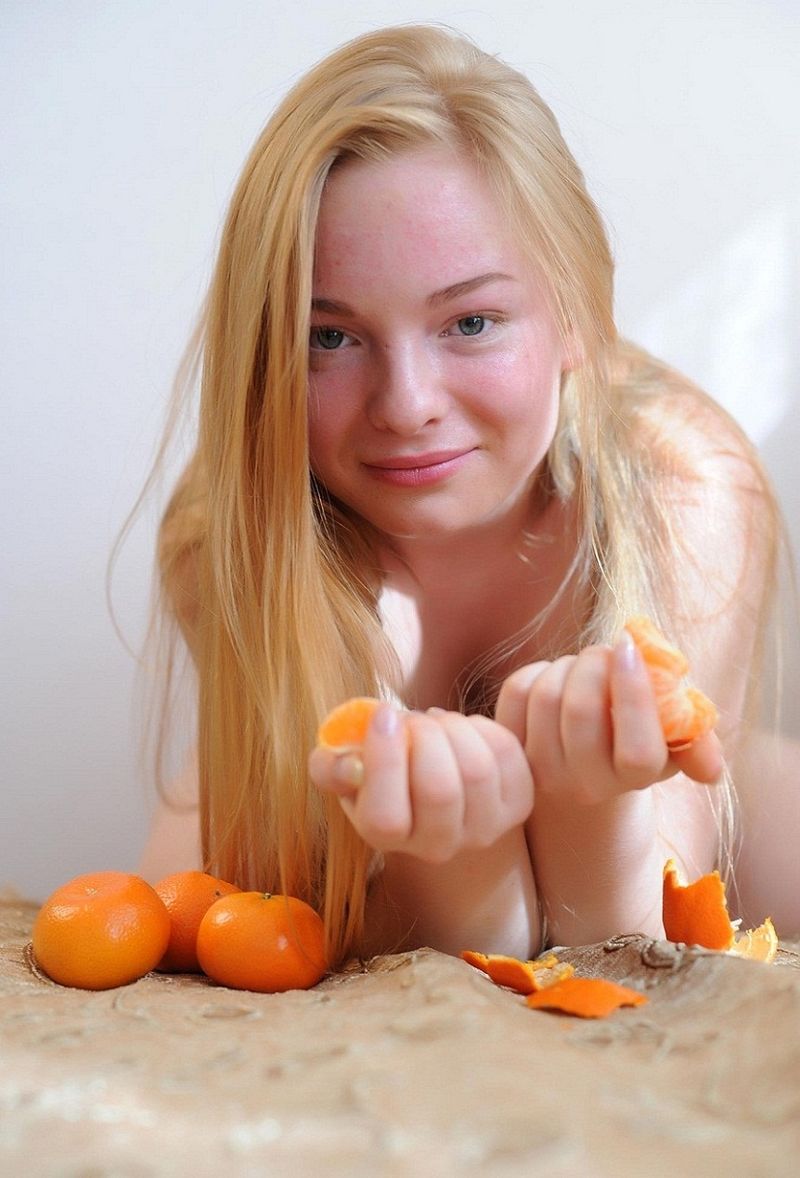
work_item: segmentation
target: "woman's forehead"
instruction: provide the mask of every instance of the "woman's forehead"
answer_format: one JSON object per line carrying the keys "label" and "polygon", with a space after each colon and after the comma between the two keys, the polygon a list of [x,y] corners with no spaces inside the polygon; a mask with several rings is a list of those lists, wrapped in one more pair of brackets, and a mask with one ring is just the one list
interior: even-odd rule
{"label": "woman's forehead", "polygon": [[431,291],[487,273],[518,273],[530,270],[526,259],[522,258],[504,212],[486,180],[468,157],[440,148],[431,147],[405,152],[380,161],[349,161],[331,174],[322,199],[317,231],[316,276],[322,282],[373,266],[385,266],[388,272],[410,266],[430,274]]}

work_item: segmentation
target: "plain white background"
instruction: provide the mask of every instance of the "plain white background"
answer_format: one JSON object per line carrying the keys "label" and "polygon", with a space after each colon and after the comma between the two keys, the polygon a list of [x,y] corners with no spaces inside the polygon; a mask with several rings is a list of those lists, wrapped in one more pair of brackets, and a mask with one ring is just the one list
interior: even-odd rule
{"label": "plain white background", "polygon": [[[797,337],[800,173],[796,112],[800,107],[800,7],[795,0],[512,0],[467,4],[378,0],[344,5],[318,0],[292,6],[271,0],[60,2],[5,0],[0,13],[2,132],[2,448],[2,784],[0,882],[38,899],[74,874],[101,868],[134,869],[153,798],[152,773],[139,754],[141,721],[136,665],[112,627],[105,596],[105,571],[113,542],[146,477],[163,424],[173,375],[204,290],[227,200],[246,152],[280,96],[311,64],[345,39],[382,24],[431,19],[454,25],[528,74],[554,108],[608,223],[618,263],[618,318],[622,329],[698,379],[734,413],[763,450],[797,541],[800,516],[800,411]],[[115,611],[130,646],[140,648],[147,618],[155,528],[163,493],[149,498],[123,551],[112,586]],[[792,649],[785,725],[800,732],[800,670]]]}

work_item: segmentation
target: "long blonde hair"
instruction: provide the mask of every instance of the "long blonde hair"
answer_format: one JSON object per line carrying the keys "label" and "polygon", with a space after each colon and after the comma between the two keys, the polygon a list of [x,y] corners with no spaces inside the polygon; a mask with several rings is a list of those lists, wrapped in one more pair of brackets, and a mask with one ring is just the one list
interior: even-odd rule
{"label": "long blonde hair", "polygon": [[[550,111],[525,77],[450,31],[421,25],[372,32],[341,48],[308,73],[279,106],[250,153],[231,201],[202,325],[202,382],[197,450],[166,511],[159,547],[162,581],[187,635],[197,667],[201,830],[206,866],[241,886],[285,891],[305,899],[324,913],[332,962],[360,949],[365,899],[373,858],[341,812],[309,786],[306,764],[319,719],[349,695],[381,695],[397,687],[393,656],[380,627],[376,605],[379,577],[368,527],[326,497],[309,473],[306,412],[307,364],[315,231],[321,197],[329,170],[349,159],[376,159],[423,144],[439,143],[466,153],[483,172],[513,223],[519,242],[545,275],[563,336],[578,341],[582,360],[563,383],[559,426],[543,479],[551,493],[577,501],[581,538],[569,578],[591,589],[594,606],[573,643],[609,638],[628,612],[643,611],[663,621],[667,559],[651,565],[654,548],[667,546],[666,526],[625,448],[615,381],[631,386],[642,359],[618,343],[613,322],[612,262],[602,222]],[[190,608],[176,600],[188,567],[194,588]]]}

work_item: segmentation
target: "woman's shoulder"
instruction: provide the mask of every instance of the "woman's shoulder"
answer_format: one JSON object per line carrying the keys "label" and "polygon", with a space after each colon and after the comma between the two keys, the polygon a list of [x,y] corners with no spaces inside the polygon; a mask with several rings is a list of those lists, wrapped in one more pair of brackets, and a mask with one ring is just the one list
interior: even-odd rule
{"label": "woman's shoulder", "polygon": [[683,374],[635,345],[625,342],[618,351],[611,379],[611,407],[622,421],[628,445],[641,456],[649,468],[678,481],[711,480],[746,490],[767,490],[767,479],[755,447],[737,422],[714,398]]}

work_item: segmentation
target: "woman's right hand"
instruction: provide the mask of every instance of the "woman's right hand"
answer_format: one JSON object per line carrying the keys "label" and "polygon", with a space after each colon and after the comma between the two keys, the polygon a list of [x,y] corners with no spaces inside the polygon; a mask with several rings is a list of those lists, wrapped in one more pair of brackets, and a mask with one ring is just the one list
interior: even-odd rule
{"label": "woman's right hand", "polygon": [[319,789],[336,795],[354,827],[367,844],[382,852],[400,852],[430,863],[445,863],[463,850],[489,847],[514,827],[522,826],[533,807],[533,782],[529,764],[518,738],[507,728],[486,717],[434,709],[424,712],[404,712],[383,703],[371,720],[360,755],[316,747],[309,757],[309,774]]}

